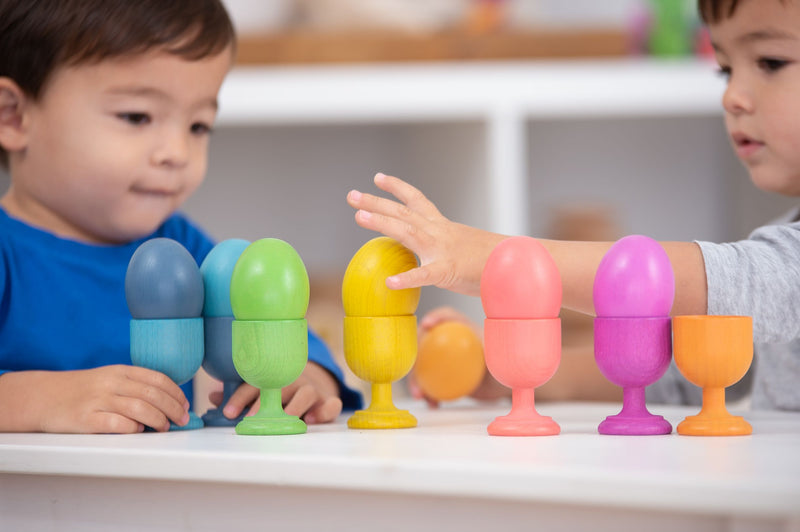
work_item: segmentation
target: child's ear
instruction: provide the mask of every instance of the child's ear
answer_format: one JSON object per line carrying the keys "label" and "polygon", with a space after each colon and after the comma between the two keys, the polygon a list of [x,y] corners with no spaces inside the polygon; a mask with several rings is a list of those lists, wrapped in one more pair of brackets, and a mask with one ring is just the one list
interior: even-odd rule
{"label": "child's ear", "polygon": [[12,79],[5,77],[0,77],[0,145],[8,152],[20,151],[25,148],[27,142],[25,129],[24,110],[27,98],[19,86]]}

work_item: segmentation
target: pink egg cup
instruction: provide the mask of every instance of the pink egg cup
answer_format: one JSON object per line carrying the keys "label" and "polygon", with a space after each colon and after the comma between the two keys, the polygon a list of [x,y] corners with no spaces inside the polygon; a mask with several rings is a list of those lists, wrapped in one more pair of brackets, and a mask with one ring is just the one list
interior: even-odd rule
{"label": "pink egg cup", "polygon": [[671,321],[669,317],[637,317],[633,318],[595,318],[594,326],[595,359],[600,370],[607,379],[623,388],[623,407],[619,414],[607,417],[598,427],[598,433],[614,435],[650,435],[671,434],[672,425],[661,416],[651,414],[647,409],[645,401],[645,387],[661,378],[670,364],[672,347],[671,332]]}
{"label": "pink egg cup", "polygon": [[536,410],[534,400],[534,389],[548,381],[555,373],[559,365],[561,356],[561,323],[559,318],[546,319],[486,319],[484,331],[485,340],[485,357],[488,370],[499,382],[512,389],[512,407],[509,414],[497,417],[487,428],[489,434],[499,436],[532,436],[555,435],[560,433],[560,426],[549,417],[540,415]]}

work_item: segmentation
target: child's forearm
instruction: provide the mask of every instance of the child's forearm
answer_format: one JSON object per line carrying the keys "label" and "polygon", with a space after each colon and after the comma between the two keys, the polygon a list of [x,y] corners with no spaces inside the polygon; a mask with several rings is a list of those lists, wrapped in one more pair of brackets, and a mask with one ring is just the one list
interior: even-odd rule
{"label": "child's forearm", "polygon": [[22,372],[8,372],[0,375],[0,432],[38,432],[43,430],[42,426],[43,422],[41,414],[43,408],[41,396],[36,391],[46,389],[46,372],[38,371],[24,371]]}
{"label": "child's forearm", "polygon": [[[589,314],[594,315],[593,294],[594,277],[599,263],[614,242],[588,242],[540,240],[554,258],[562,278],[563,294],[563,307]],[[705,314],[707,306],[707,289],[704,264],[702,254],[698,245],[690,242],[661,242],[670,259],[675,277],[675,298],[672,310],[672,315]]]}

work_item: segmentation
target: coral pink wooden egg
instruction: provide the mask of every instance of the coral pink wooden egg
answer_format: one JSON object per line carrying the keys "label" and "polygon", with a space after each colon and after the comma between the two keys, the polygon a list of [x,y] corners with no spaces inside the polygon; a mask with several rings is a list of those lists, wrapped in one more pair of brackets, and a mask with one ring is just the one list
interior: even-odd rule
{"label": "coral pink wooden egg", "polygon": [[560,274],[552,257],[542,244],[533,238],[521,236],[508,238],[497,245],[490,255],[484,268],[481,279],[481,298],[486,317],[494,319],[544,319],[558,317],[562,299],[562,290]]}

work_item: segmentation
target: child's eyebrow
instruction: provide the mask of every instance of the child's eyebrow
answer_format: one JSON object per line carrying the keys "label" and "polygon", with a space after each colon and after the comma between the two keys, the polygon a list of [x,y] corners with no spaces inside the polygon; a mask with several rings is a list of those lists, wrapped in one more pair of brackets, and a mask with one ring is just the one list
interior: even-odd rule
{"label": "child's eyebrow", "polygon": [[[156,88],[144,86],[117,86],[115,87],[110,87],[106,92],[113,95],[124,95],[146,97],[153,97],[162,100],[168,101],[172,99],[168,94]],[[209,98],[197,103],[194,107],[210,107],[217,111],[219,106],[217,98]]]}
{"label": "child's eyebrow", "polygon": [[745,43],[769,40],[797,40],[797,35],[783,30],[775,29],[771,29],[767,29],[759,30],[747,33],[737,38],[737,41]]}

